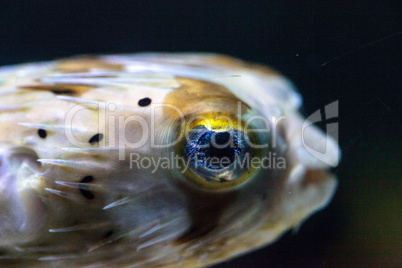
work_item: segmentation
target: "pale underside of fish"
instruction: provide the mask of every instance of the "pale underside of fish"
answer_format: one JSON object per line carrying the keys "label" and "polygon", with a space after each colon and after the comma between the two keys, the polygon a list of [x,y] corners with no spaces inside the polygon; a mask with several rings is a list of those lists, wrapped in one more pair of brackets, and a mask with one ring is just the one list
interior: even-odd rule
{"label": "pale underside of fish", "polygon": [[[311,124],[303,133],[304,119],[299,112],[301,97],[287,79],[267,67],[247,63],[230,57],[212,54],[168,54],[144,53],[131,55],[85,56],[56,61],[8,66],[0,69],[0,265],[14,265],[34,267],[53,267],[61,265],[85,267],[111,266],[146,267],[201,267],[213,264],[274,242],[286,231],[296,227],[311,214],[327,205],[336,189],[336,179],[327,171],[339,161],[339,149],[336,142]],[[305,147],[316,148],[326,143],[327,152],[319,157],[312,155]],[[226,163],[212,163],[213,157]],[[250,158],[255,160],[254,165],[247,165]]]}

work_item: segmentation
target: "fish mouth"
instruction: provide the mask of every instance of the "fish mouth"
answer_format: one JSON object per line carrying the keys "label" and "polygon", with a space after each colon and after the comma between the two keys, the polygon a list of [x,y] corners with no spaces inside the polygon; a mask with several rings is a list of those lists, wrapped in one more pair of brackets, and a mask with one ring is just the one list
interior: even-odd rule
{"label": "fish mouth", "polygon": [[294,197],[289,199],[295,204],[294,206],[292,218],[296,225],[309,215],[327,206],[332,199],[336,191],[338,181],[335,175],[330,171],[322,169],[315,170],[311,169],[307,169],[302,180],[296,185],[289,184],[286,188],[289,197],[294,193]]}

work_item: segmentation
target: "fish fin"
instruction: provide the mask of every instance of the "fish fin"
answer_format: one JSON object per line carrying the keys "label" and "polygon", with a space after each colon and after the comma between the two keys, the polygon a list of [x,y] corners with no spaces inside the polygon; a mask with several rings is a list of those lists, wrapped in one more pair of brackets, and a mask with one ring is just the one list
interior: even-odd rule
{"label": "fish fin", "polygon": [[45,211],[43,202],[37,192],[43,182],[37,174],[40,172],[41,167],[37,160],[38,157],[34,150],[24,147],[13,147],[0,144],[0,236],[1,238],[0,245],[7,245],[32,239],[32,234],[42,225]]}

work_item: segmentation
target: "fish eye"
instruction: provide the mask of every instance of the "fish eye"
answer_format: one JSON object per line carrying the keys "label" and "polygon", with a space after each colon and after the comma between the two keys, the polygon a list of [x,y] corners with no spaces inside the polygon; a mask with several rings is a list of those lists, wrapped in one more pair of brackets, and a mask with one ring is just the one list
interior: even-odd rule
{"label": "fish eye", "polygon": [[182,169],[186,179],[197,186],[207,190],[228,190],[247,181],[251,176],[254,170],[250,165],[250,159],[256,156],[257,152],[253,147],[255,137],[245,129],[242,121],[231,115],[216,113],[211,113],[200,116],[192,120],[188,120],[185,129],[184,137],[178,147],[178,154],[184,156],[183,166]]}

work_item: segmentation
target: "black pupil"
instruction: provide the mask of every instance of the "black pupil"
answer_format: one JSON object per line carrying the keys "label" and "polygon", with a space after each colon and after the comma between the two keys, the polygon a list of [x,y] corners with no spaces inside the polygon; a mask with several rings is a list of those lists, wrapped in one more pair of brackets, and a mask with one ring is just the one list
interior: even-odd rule
{"label": "black pupil", "polygon": [[[210,144],[207,148],[203,149],[206,163],[209,168],[216,169],[222,168],[228,166],[234,162],[236,154],[235,153],[235,148],[233,148],[233,141],[231,144],[231,134],[227,132],[215,132],[209,131],[202,135],[198,141],[198,145],[205,145]],[[230,159],[228,161],[219,161],[224,158]]]}

